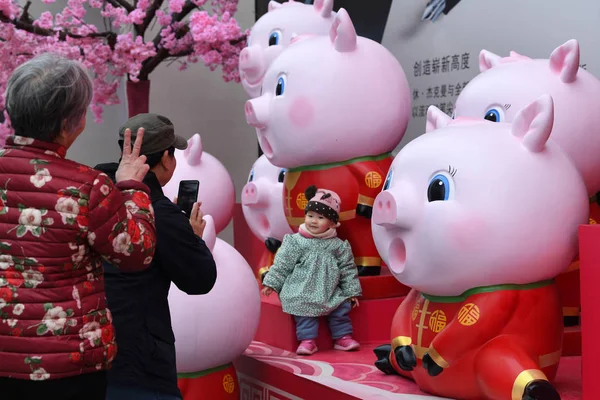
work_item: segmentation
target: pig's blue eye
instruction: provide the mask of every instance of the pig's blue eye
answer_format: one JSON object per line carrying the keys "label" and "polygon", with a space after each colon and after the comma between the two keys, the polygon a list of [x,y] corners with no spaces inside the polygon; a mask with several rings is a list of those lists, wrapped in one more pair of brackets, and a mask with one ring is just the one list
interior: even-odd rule
{"label": "pig's blue eye", "polygon": [[501,122],[501,118],[502,119],[500,110],[496,108],[490,108],[486,113],[484,117],[484,119],[485,119],[492,122]]}
{"label": "pig's blue eye", "polygon": [[248,182],[252,182],[254,178],[254,169],[252,169],[250,173],[248,178]]}
{"label": "pig's blue eye", "polygon": [[387,190],[390,188],[392,179],[393,177],[393,169],[390,169],[390,170],[387,175],[386,179],[383,186],[383,190]]}
{"label": "pig's blue eye", "polygon": [[280,76],[277,81],[276,92],[276,96],[280,96],[284,94],[285,90],[286,82],[286,80],[284,76]]}
{"label": "pig's blue eye", "polygon": [[281,169],[278,177],[278,181],[279,183],[283,183],[284,181],[286,170],[287,169]]}
{"label": "pig's blue eye", "polygon": [[428,187],[427,192],[428,202],[440,201],[448,201],[450,194],[450,181],[445,175],[441,174],[436,174],[431,180]]}
{"label": "pig's blue eye", "polygon": [[270,46],[278,45],[280,42],[281,34],[279,31],[275,31],[270,34],[268,44]]}

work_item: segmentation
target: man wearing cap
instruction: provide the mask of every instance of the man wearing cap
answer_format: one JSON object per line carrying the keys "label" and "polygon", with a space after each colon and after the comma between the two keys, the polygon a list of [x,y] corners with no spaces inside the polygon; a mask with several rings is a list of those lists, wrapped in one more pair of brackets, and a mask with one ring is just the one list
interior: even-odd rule
{"label": "man wearing cap", "polygon": [[[168,183],[176,169],[175,149],[187,149],[187,140],[175,134],[173,124],[164,116],[150,113],[138,115],[128,120],[119,132],[119,144],[122,150],[124,133],[128,127],[134,133],[140,127],[144,127],[144,140],[140,153],[145,156],[150,169],[143,182],[150,188],[150,197],[155,214],[157,243],[155,256],[149,268],[139,273],[123,273],[108,263],[104,264],[106,295],[116,332],[118,353],[108,374],[107,400],[173,400],[182,398],[177,382],[174,340],[167,297],[172,281],[181,290],[189,294],[206,294],[211,290],[216,280],[216,265],[209,249],[201,238],[204,227],[199,203],[195,203],[189,220],[179,207],[163,195],[162,187]],[[117,162],[95,166],[113,179],[118,166]]]}

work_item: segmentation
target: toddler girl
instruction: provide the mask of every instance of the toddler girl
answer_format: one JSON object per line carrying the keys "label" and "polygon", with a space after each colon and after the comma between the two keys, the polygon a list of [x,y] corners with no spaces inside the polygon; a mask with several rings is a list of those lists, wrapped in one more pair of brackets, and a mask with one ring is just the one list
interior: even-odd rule
{"label": "toddler girl", "polygon": [[352,338],[352,327],[349,315],[352,305],[359,306],[358,297],[362,293],[350,244],[338,238],[336,230],[339,225],[340,197],[334,192],[310,186],[305,192],[306,198],[310,199],[305,209],[305,223],[300,226],[298,234],[286,235],[274,259],[274,264],[264,277],[262,294],[268,296],[274,291],[278,293],[282,304],[283,311],[294,316],[296,324],[296,334],[300,343],[296,353],[302,355],[310,355],[318,351],[315,340],[318,335],[318,317],[327,315],[335,349],[347,351],[358,349],[360,344]]}

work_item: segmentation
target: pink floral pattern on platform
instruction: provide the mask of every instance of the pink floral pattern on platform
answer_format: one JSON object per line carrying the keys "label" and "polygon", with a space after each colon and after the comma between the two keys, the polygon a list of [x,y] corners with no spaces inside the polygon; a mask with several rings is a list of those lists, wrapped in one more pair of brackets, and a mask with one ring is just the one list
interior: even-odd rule
{"label": "pink floral pattern on platform", "polygon": [[[375,346],[363,345],[360,351],[350,353],[338,351],[322,351],[308,357],[298,356],[294,353],[259,342],[253,342],[244,354],[291,373],[336,389],[362,399],[413,399],[423,400],[442,399],[422,392],[413,381],[397,376],[385,375],[374,366],[375,357],[372,350]],[[554,383],[559,391],[563,400],[578,400],[582,398],[581,379],[581,357],[563,357]],[[275,388],[246,376],[238,370],[243,400],[282,399],[298,399],[292,394],[294,389],[283,386]]]}
{"label": "pink floral pattern on platform", "polygon": [[[252,342],[245,354],[280,368],[291,373],[312,376],[330,376],[345,381],[354,382],[395,393],[426,395],[411,381],[395,376],[387,376],[380,372],[373,364],[375,358],[374,354],[371,363],[366,362],[348,361],[331,362],[323,361],[323,353],[316,353],[309,358],[300,356],[285,350],[279,349],[260,342]],[[339,360],[356,358],[358,353],[343,353]]]}

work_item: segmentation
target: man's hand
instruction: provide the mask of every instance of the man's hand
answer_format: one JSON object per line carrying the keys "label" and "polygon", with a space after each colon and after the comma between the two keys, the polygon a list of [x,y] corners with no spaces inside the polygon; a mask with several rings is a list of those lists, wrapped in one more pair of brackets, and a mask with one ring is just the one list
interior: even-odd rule
{"label": "man's hand", "polygon": [[269,296],[273,293],[274,289],[269,287],[267,287],[265,286],[262,290],[262,294],[268,297]]}
{"label": "man's hand", "polygon": [[190,223],[192,227],[195,234],[201,238],[205,229],[206,223],[203,219],[203,214],[200,208],[202,202],[196,202],[193,206],[190,218]]}
{"label": "man's hand", "polygon": [[353,308],[358,307],[359,307],[359,301],[357,297],[352,297],[350,300],[351,303]]}
{"label": "man's hand", "polygon": [[131,147],[131,131],[127,128],[124,134],[124,140],[122,157],[118,168],[115,177],[117,183],[123,181],[132,180],[140,182],[143,180],[149,170],[149,167],[146,163],[146,155],[140,155],[140,152],[143,139],[144,129],[139,127],[133,149]]}

